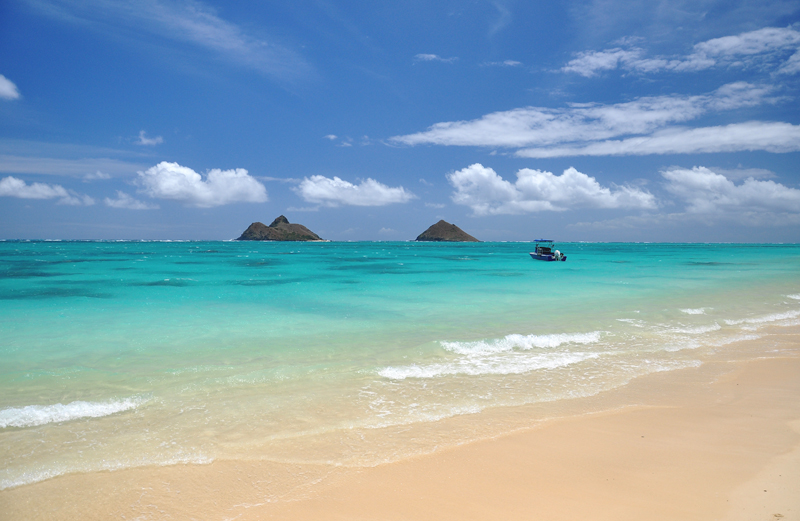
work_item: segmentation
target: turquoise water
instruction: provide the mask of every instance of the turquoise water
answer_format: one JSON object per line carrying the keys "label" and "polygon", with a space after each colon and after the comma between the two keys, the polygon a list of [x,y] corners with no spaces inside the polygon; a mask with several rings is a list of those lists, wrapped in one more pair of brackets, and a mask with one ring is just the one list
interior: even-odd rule
{"label": "turquoise water", "polygon": [[[67,473],[236,458],[343,465],[371,465],[486,432],[435,432],[439,421],[509,406],[560,401],[602,393],[649,373],[696,366],[740,340],[764,338],[774,326],[800,324],[800,245],[607,244],[559,243],[569,261],[552,263],[531,260],[529,243],[406,243],[68,242],[1,242],[0,257],[0,490]],[[412,444],[396,435],[416,428]]]}

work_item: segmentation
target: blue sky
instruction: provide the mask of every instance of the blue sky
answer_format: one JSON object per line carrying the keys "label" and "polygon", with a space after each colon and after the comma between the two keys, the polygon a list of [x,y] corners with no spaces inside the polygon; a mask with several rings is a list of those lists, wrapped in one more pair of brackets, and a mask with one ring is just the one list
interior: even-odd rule
{"label": "blue sky", "polygon": [[517,1],[373,2],[298,1],[289,3],[150,0],[10,0],[0,4],[0,239],[232,239],[254,221],[269,222],[281,213],[332,240],[410,240],[442,218],[483,240],[528,240],[545,236],[561,240],[800,242],[800,1],[629,1],[521,2]]}

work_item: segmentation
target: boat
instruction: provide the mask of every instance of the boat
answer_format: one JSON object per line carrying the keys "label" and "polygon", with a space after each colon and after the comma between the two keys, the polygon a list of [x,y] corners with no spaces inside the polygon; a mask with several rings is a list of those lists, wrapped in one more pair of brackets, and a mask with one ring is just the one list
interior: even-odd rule
{"label": "boat", "polygon": [[534,241],[536,244],[534,252],[530,252],[530,254],[533,259],[547,261],[566,261],[567,256],[562,253],[554,247],[554,243],[552,240],[538,239]]}

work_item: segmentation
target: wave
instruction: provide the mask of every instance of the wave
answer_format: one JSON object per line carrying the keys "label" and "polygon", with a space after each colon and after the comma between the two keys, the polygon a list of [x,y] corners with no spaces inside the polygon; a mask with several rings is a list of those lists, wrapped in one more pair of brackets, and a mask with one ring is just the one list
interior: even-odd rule
{"label": "wave", "polygon": [[416,364],[395,367],[391,366],[378,371],[380,376],[394,380],[403,380],[407,378],[434,378],[444,376],[462,375],[469,376],[521,374],[543,369],[555,369],[599,357],[597,353],[561,353],[535,356],[489,357],[478,357],[472,356],[449,363],[433,364],[422,366]]}
{"label": "wave", "polygon": [[29,427],[62,422],[83,418],[97,418],[136,408],[147,401],[144,397],[130,397],[120,400],[115,400],[104,402],[94,402],[76,401],[65,405],[60,403],[51,405],[32,405],[21,407],[13,407],[0,410],[0,428],[15,427]]}
{"label": "wave", "polygon": [[788,298],[796,300],[800,300],[800,294],[794,294],[790,295],[786,295]]}
{"label": "wave", "polygon": [[705,314],[705,308],[699,308],[691,309],[693,308],[689,308],[685,309],[680,309],[681,312],[691,315],[700,315]]}
{"label": "wave", "polygon": [[734,320],[725,320],[726,324],[730,325],[747,324],[760,324],[778,321],[788,319],[800,317],[800,310],[794,310],[781,313],[776,313],[759,317]]}
{"label": "wave", "polygon": [[440,343],[445,349],[454,353],[465,355],[509,352],[518,349],[529,350],[535,348],[554,348],[566,343],[579,344],[587,344],[599,342],[602,331],[596,331],[587,333],[538,335],[530,335],[510,334],[501,339],[466,342],[455,342],[441,341]]}
{"label": "wave", "polygon": [[716,322],[712,325],[706,326],[702,326],[686,328],[673,328],[669,329],[670,332],[688,334],[701,334],[720,330],[721,326]]}
{"label": "wave", "polygon": [[0,491],[42,481],[67,474],[79,472],[113,471],[146,466],[169,466],[183,464],[191,464],[204,465],[212,463],[215,459],[200,453],[186,453],[182,451],[161,459],[157,457],[144,456],[130,460],[105,461],[95,466],[90,465],[73,467],[62,465],[44,466],[23,471],[9,478],[0,479]]}

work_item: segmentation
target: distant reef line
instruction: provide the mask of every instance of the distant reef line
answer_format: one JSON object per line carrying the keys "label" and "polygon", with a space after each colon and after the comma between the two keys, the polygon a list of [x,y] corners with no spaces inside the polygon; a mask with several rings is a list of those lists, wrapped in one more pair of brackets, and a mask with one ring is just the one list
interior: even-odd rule
{"label": "distant reef line", "polygon": [[[272,241],[319,242],[325,240],[302,224],[290,223],[285,216],[280,215],[268,226],[260,222],[254,222],[235,240],[244,241]],[[455,225],[441,219],[419,235],[415,240],[422,242],[481,242]]]}

